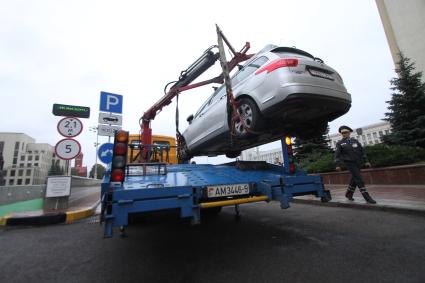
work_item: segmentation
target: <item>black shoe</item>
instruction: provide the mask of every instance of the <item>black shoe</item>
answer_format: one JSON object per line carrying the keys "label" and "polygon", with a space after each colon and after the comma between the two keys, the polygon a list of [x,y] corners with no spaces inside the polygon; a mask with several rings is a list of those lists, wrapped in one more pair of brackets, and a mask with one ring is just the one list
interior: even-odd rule
{"label": "black shoe", "polygon": [[373,199],[372,198],[368,193],[369,192],[362,192],[362,194],[367,203],[374,204],[378,203]]}
{"label": "black shoe", "polygon": [[346,194],[345,195],[346,198],[351,201],[355,201],[354,200],[353,196],[354,192],[350,190],[347,190]]}

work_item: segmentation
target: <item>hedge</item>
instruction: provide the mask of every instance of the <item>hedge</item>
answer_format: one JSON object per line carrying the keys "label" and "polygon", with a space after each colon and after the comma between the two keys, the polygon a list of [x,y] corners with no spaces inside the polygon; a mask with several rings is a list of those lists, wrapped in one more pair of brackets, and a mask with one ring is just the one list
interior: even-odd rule
{"label": "hedge", "polygon": [[[365,151],[373,167],[383,167],[410,164],[425,161],[425,149],[406,146],[401,146],[378,144],[379,145],[367,146],[365,147]],[[310,173],[318,173],[335,171],[334,154],[330,153],[322,156],[316,159],[312,162],[301,162],[303,169]]]}

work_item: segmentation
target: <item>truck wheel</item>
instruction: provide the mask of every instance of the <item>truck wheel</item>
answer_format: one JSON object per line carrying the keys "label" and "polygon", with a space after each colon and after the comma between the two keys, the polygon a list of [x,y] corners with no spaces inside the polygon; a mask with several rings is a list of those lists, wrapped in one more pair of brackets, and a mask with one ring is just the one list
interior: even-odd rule
{"label": "truck wheel", "polygon": [[245,97],[237,101],[238,106],[237,110],[241,118],[243,118],[245,123],[239,120],[235,114],[233,119],[234,128],[233,130],[235,135],[242,138],[252,135],[255,131],[260,129],[263,121],[261,114],[256,104],[252,99]]}

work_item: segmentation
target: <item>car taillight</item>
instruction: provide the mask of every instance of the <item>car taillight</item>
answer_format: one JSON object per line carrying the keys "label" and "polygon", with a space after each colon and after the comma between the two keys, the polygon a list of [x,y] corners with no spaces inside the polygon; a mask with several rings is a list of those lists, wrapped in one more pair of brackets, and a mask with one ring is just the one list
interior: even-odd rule
{"label": "car taillight", "polygon": [[125,178],[125,171],[127,160],[127,153],[129,137],[129,133],[125,131],[120,130],[116,132],[114,141],[113,154],[111,168],[111,173],[110,182],[123,182]]}
{"label": "car taillight", "polygon": [[265,71],[268,73],[269,73],[279,68],[286,67],[294,67],[298,66],[298,59],[294,58],[282,58],[273,61],[269,64],[263,67],[256,71],[256,75],[261,73]]}

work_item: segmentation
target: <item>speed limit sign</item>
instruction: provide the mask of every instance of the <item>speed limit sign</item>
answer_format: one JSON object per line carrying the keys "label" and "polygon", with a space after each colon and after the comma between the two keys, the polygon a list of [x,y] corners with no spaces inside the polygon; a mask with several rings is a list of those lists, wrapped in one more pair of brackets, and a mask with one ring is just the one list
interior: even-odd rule
{"label": "speed limit sign", "polygon": [[82,122],[78,119],[74,117],[65,117],[59,121],[57,127],[58,131],[62,136],[67,137],[75,137],[79,135],[82,131],[83,130],[83,126]]}
{"label": "speed limit sign", "polygon": [[79,142],[73,139],[66,138],[61,140],[56,144],[55,148],[55,152],[56,154],[60,159],[67,160],[73,159],[79,155],[81,151],[81,146]]}

